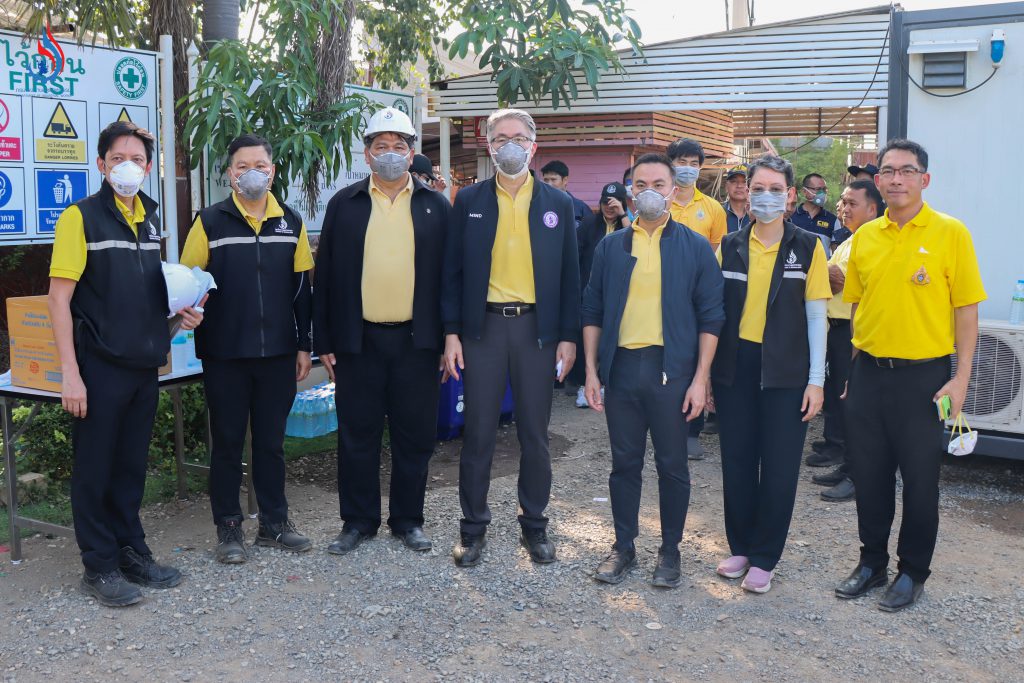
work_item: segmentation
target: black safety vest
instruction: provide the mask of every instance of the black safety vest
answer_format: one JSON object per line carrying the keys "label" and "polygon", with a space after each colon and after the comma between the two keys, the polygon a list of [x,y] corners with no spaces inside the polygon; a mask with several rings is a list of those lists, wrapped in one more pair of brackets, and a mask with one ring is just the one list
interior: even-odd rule
{"label": "black safety vest", "polygon": [[76,203],[82,215],[87,253],[85,269],[76,286],[70,303],[76,348],[97,353],[114,364],[137,369],[158,368],[166,363],[170,345],[168,323],[168,296],[161,266],[161,244],[156,202],[140,192],[139,197],[146,212],[145,220],[139,224],[137,237],[116,205],[113,189],[104,180],[98,192]]}
{"label": "black safety vest", "polygon": [[[818,237],[786,221],[770,283],[765,326],[762,344],[762,388],[794,388],[807,386],[810,359],[805,301],[806,282]],[[749,243],[753,227],[752,223],[737,232],[726,234],[721,246],[723,275],[725,279],[724,299],[726,319],[712,368],[712,380],[730,386],[734,379],[739,336],[739,326],[747,296],[747,277],[749,269]]]}
{"label": "black safety vest", "polygon": [[303,275],[294,273],[294,260],[302,225],[302,217],[282,203],[283,217],[268,218],[257,235],[230,197],[201,211],[200,216],[209,244],[209,260],[207,268],[217,285],[206,304],[203,323],[196,330],[196,349],[198,358],[221,359],[261,358],[296,353],[298,349],[297,329],[293,306]]}

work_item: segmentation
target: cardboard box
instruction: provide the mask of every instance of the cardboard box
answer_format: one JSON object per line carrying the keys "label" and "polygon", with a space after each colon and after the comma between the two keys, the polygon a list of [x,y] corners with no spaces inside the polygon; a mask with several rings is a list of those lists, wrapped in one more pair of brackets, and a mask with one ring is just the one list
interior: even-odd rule
{"label": "cardboard box", "polygon": [[12,297],[7,300],[8,328],[10,338],[11,380],[12,385],[50,391],[61,392],[62,378],[59,357],[54,340],[46,295],[26,297]]}
{"label": "cardboard box", "polygon": [[10,337],[52,340],[53,335],[48,306],[48,296],[11,297],[7,299],[8,332]]}

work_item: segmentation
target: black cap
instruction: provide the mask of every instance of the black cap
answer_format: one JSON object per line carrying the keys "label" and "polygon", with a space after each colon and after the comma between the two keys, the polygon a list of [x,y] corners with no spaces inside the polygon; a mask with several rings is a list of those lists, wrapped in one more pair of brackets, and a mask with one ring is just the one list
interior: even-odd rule
{"label": "black cap", "polygon": [[605,203],[608,199],[613,197],[617,199],[620,203],[625,204],[627,197],[627,190],[623,184],[616,182],[609,182],[602,189],[600,200],[601,204]]}
{"label": "black cap", "polygon": [[850,175],[855,177],[857,175],[865,172],[871,175],[872,177],[878,174],[879,170],[877,166],[873,164],[868,164],[863,167],[852,165],[847,168]]}
{"label": "black cap", "polygon": [[410,169],[412,173],[418,174],[426,176],[432,180],[437,180],[436,176],[433,172],[433,165],[429,158],[421,154],[415,154]]}
{"label": "black cap", "polygon": [[729,180],[736,176],[741,175],[745,177],[748,175],[748,167],[744,164],[740,164],[729,169],[725,176],[725,180]]}

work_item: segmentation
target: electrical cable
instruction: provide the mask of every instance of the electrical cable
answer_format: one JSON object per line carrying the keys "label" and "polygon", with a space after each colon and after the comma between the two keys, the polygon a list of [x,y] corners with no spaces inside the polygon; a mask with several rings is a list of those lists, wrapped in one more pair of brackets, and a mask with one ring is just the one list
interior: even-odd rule
{"label": "electrical cable", "polygon": [[932,92],[916,81],[910,73],[908,65],[904,62],[902,54],[898,54],[897,59],[904,74],[911,83],[921,91],[930,96],[942,98],[950,98],[965,95],[974,91],[980,88],[989,82],[994,77],[999,67],[993,66],[992,71],[985,79],[976,85],[960,92],[952,93],[940,93]]}

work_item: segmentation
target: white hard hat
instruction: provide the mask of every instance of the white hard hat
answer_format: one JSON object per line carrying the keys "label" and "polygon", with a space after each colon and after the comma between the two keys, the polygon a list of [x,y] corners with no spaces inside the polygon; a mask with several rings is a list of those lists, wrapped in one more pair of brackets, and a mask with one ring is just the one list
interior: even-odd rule
{"label": "white hard hat", "polygon": [[195,276],[192,270],[183,265],[163,262],[161,266],[167,287],[169,318],[185,307],[196,305],[202,294],[203,286]]}
{"label": "white hard hat", "polygon": [[416,138],[416,132],[411,120],[404,112],[392,107],[387,107],[376,112],[371,116],[364,132],[364,140],[369,140],[381,133],[388,132],[396,133],[408,138]]}

